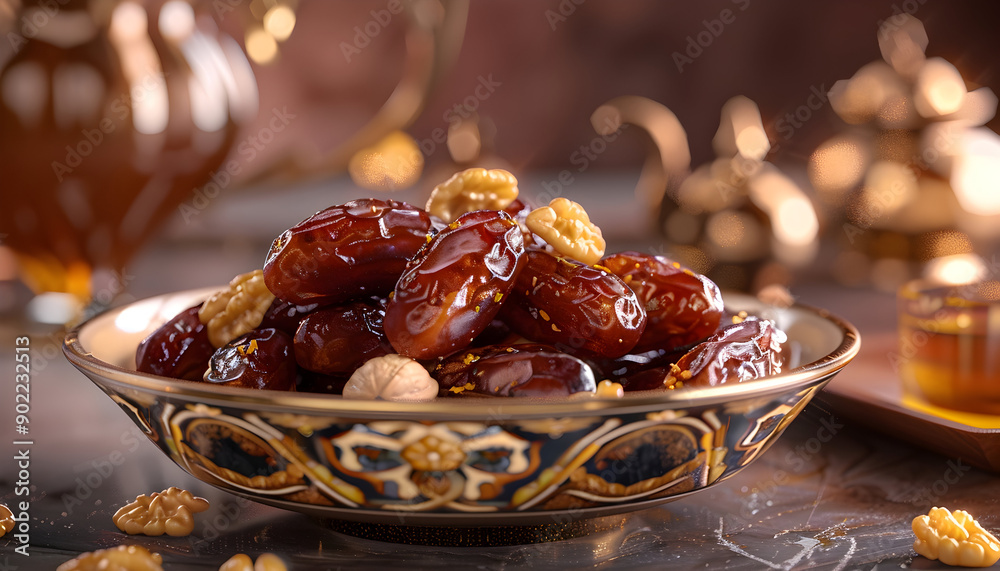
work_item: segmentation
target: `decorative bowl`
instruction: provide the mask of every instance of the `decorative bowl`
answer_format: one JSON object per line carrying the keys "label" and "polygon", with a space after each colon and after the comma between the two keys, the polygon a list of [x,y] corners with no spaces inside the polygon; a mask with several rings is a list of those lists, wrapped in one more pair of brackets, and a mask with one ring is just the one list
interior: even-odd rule
{"label": "decorative bowl", "polygon": [[216,291],[207,289],[160,295],[103,313],[68,333],[63,349],[69,360],[113,399],[165,454],[184,470],[203,481],[252,500],[332,520],[413,526],[523,526],[585,520],[654,506],[709,487],[733,476],[770,446],[823,385],[857,354],[861,340],[854,326],[821,310],[799,305],[784,310],[767,306],[746,295],[727,294],[727,307],[774,319],[788,335],[786,369],[782,374],[741,384],[628,394],[620,399],[455,398],[421,403],[346,400],[334,395],[248,390],[159,377],[134,371],[135,346],[161,323]]}

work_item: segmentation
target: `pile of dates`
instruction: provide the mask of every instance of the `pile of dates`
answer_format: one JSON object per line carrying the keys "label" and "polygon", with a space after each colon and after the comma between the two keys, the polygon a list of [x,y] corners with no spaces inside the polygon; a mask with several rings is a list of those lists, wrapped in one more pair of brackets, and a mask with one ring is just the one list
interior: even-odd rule
{"label": "pile of dates", "polygon": [[235,278],[228,289],[172,318],[141,343],[137,351],[137,370],[162,376],[239,387],[341,394],[348,398],[419,400],[436,397],[499,396],[567,396],[578,392],[620,397],[625,391],[674,389],[746,381],[780,372],[782,332],[770,321],[726,312],[719,289],[712,281],[664,257],[632,252],[605,255],[600,232],[579,205],[560,197],[546,207],[531,209],[517,198],[516,180],[507,172],[469,169],[437,187],[425,210],[395,200],[361,199],[325,209],[282,233],[272,244],[263,269]]}

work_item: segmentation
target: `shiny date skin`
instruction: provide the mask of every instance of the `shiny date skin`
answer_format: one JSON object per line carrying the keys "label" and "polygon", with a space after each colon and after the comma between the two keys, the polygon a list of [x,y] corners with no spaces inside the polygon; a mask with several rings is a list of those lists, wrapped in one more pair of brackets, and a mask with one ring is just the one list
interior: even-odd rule
{"label": "shiny date skin", "polygon": [[300,367],[312,371],[329,375],[349,375],[368,360],[394,352],[383,330],[384,308],[365,302],[359,302],[341,306],[325,308],[314,312],[302,320],[295,334],[294,347],[296,360]]}
{"label": "shiny date skin", "polygon": [[205,373],[204,381],[209,383],[247,388],[285,391],[294,390],[297,374],[292,338],[282,331],[272,328],[253,330],[235,339],[215,352],[209,362],[209,370]]}
{"label": "shiny date skin", "polygon": [[263,317],[259,328],[276,328],[290,335],[294,335],[300,324],[308,315],[323,306],[319,303],[313,303],[302,305],[292,303],[279,298],[275,298]]}
{"label": "shiny date skin", "polygon": [[623,280],[636,294],[647,314],[646,328],[634,350],[640,352],[659,348],[672,349],[704,340],[716,331],[723,315],[724,307],[720,289],[714,282],[666,258],[634,252],[624,252],[603,257],[599,264]]}
{"label": "shiny date skin", "polygon": [[620,357],[612,359],[584,359],[591,365],[596,375],[603,379],[610,379],[620,383],[625,391],[632,391],[662,389],[664,385],[664,380],[671,370],[671,365],[679,360],[693,345],[668,350],[664,349],[655,349],[641,352],[635,351]]}
{"label": "shiny date skin", "polygon": [[530,340],[553,345],[572,354],[613,358],[626,354],[634,348],[646,325],[646,314],[634,292],[619,278],[605,271],[565,260],[540,250],[528,250],[525,265],[518,276],[513,293],[501,312],[501,317],[516,332]]}
{"label": "shiny date skin", "polygon": [[509,215],[501,211],[482,210],[464,214],[435,236],[418,252],[399,279],[385,312],[384,328],[390,342],[398,353],[416,359],[428,359],[447,355],[468,346],[491,322],[510,293],[523,262],[524,246],[520,228]]}
{"label": "shiny date skin", "polygon": [[786,339],[785,334],[774,326],[773,322],[755,317],[749,317],[738,323],[726,326],[683,356],[672,368],[664,383],[669,388],[678,388],[682,386],[713,386],[757,379],[781,372],[781,345]]}
{"label": "shiny date skin", "polygon": [[207,328],[198,317],[200,304],[182,312],[157,329],[138,345],[136,356],[136,366],[138,371],[168,377],[200,381],[207,367],[208,360],[216,350],[209,340]]}
{"label": "shiny date skin", "polygon": [[495,396],[518,396],[541,397],[566,396],[580,392],[596,392],[596,383],[593,371],[585,362],[549,346],[536,344],[497,345],[463,351],[450,356],[437,365],[431,374],[439,383],[441,396],[459,396],[472,394]]}
{"label": "shiny date skin", "polygon": [[281,234],[272,244],[264,266],[264,279],[269,290],[279,298],[297,304],[321,303],[328,304],[386,294],[391,291],[410,258],[425,244],[432,225],[431,218],[425,211],[399,201],[372,199],[359,199],[323,210]]}

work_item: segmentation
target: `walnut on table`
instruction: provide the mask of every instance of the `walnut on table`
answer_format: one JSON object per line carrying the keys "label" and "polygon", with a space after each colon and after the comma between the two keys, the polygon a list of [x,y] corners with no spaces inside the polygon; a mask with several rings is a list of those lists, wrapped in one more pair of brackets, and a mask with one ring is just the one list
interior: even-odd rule
{"label": "walnut on table", "polygon": [[99,550],[92,552],[83,553],[77,557],[61,564],[56,571],[163,571],[161,556],[157,553],[152,553],[143,547],[136,545],[120,545],[113,548]]}
{"label": "walnut on table", "polygon": [[155,536],[166,534],[172,536],[187,536],[194,530],[193,514],[207,510],[210,504],[206,499],[194,496],[188,491],[173,487],[166,490],[154,493],[149,496],[143,495],[138,496],[135,501],[119,509],[113,517],[114,524],[121,530],[131,535],[140,534]]}

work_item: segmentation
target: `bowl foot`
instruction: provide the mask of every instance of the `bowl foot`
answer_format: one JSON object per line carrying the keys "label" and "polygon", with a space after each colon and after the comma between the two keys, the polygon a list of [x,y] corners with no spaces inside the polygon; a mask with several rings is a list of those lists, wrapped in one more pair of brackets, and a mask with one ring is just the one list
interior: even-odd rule
{"label": "bowl foot", "polygon": [[506,546],[553,542],[621,530],[626,524],[630,515],[617,515],[589,519],[529,525],[495,526],[473,526],[467,527],[402,525],[336,520],[325,520],[324,525],[333,531],[347,535],[382,542],[416,545],[465,547]]}

